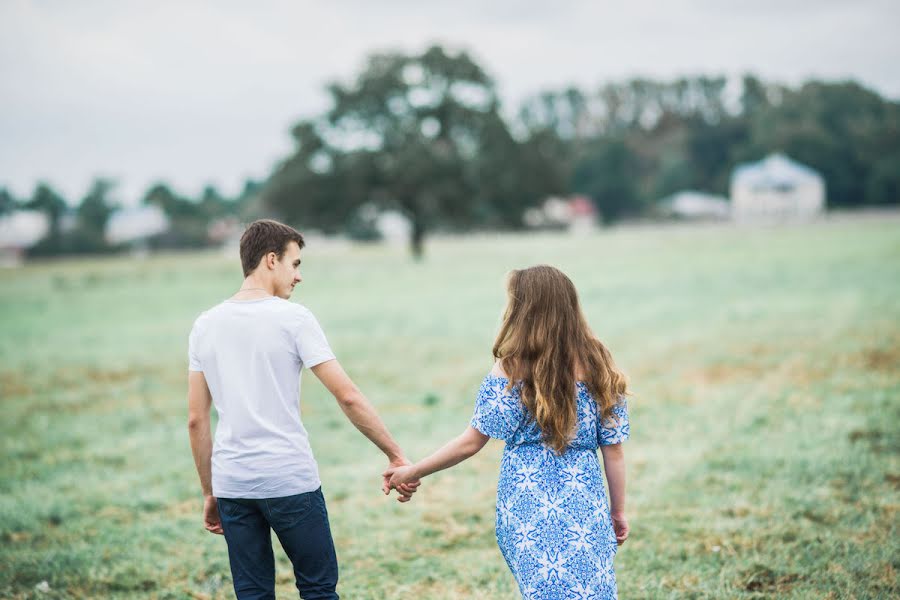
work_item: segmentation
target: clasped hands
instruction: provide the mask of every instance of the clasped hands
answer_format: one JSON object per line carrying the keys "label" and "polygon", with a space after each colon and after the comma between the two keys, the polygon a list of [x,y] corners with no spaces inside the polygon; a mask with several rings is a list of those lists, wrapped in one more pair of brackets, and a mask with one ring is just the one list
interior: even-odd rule
{"label": "clasped hands", "polygon": [[413,468],[408,460],[402,458],[391,461],[387,469],[382,473],[383,481],[382,489],[385,495],[389,495],[392,489],[398,490],[398,502],[408,502],[416,491],[420,484],[419,478],[415,476]]}

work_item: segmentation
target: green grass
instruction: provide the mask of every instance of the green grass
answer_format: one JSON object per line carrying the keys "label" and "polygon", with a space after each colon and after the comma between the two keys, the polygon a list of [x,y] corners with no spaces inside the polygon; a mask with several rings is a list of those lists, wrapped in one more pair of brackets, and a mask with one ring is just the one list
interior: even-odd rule
{"label": "green grass", "polygon": [[[467,426],[479,382],[491,366],[490,349],[504,301],[504,274],[510,268],[545,262],[562,267],[576,282],[589,320],[632,380],[632,438],[626,445],[631,536],[615,563],[622,598],[888,598],[900,595],[900,493],[900,219],[832,221],[811,226],[756,229],[697,227],[616,229],[587,237],[541,235],[433,240],[424,263],[411,263],[403,248],[338,246],[311,241],[304,253],[304,282],[294,297],[317,313],[341,362],[374,403],[411,458],[418,458]],[[3,409],[0,478],[0,598],[232,598],[225,542],[201,529],[199,492],[186,431],[186,343],[193,318],[237,289],[241,278],[237,259],[211,253],[46,263],[0,273],[0,394]],[[493,540],[494,502],[501,444],[495,442],[458,468],[429,477],[412,503],[402,506],[378,491],[384,459],[346,420],[315,378],[304,373],[303,415],[320,465],[341,567],[340,592],[344,598],[517,598],[516,586]],[[290,565],[278,548],[278,595],[295,596]],[[46,594],[34,589],[43,580],[51,587]]]}

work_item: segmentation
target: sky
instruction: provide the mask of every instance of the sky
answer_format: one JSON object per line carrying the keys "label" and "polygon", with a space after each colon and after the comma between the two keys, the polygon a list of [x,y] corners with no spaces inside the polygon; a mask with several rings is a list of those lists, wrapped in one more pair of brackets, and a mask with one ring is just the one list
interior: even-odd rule
{"label": "sky", "polygon": [[437,2],[338,0],[329,1],[146,0],[0,0],[0,187],[7,187],[18,197],[29,197],[37,181],[47,181],[72,202],[81,199],[95,176],[117,180],[116,200],[134,205],[151,183],[164,180],[185,196],[198,196],[205,185],[215,185],[226,195],[238,193],[246,178],[265,179],[277,162],[291,152],[290,126],[301,118],[315,116],[327,107],[326,83],[352,79],[370,52],[388,50],[420,52],[433,43],[468,52],[494,77],[508,113],[533,92],[573,84],[588,91],[605,82],[635,76],[663,78],[703,74],[736,77],[750,71],[765,79],[794,85],[808,78],[855,80],[892,99],[900,100],[900,3],[896,0],[715,0],[547,1],[511,0]]}

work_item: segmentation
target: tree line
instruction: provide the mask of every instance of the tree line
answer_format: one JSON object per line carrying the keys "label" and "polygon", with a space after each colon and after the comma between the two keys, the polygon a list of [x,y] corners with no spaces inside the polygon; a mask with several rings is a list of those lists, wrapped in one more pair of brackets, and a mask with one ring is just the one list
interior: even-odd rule
{"label": "tree line", "polygon": [[[687,188],[725,194],[734,165],[780,151],[820,171],[826,180],[828,206],[847,208],[900,203],[900,105],[854,82],[810,81],[794,87],[746,75],[735,90],[726,78],[701,76],[662,81],[640,78],[607,83],[594,90],[571,88],[545,91],[528,98],[511,117],[503,111],[494,80],[469,54],[434,46],[420,53],[377,53],[369,56],[356,78],[328,85],[329,107],[323,114],[297,122],[292,129],[294,150],[275,165],[265,182],[249,182],[236,198],[226,198],[209,186],[199,198],[184,198],[163,183],[152,185],[141,201],[159,206],[170,219],[171,230],[152,239],[153,247],[196,247],[208,244],[207,227],[212,220],[229,216],[245,220],[270,215],[304,228],[364,237],[370,233],[361,208],[394,209],[408,216],[412,227],[411,250],[419,256],[427,232],[522,228],[522,213],[550,195],[583,194],[593,200],[606,222],[647,215],[660,198]],[[0,189],[0,213],[23,207],[45,211],[51,224],[47,237],[29,251],[34,255],[111,251],[102,234],[112,209],[110,181],[97,180],[78,205],[76,225],[63,231],[60,224],[68,204],[46,184],[39,184],[30,199],[18,199]]]}

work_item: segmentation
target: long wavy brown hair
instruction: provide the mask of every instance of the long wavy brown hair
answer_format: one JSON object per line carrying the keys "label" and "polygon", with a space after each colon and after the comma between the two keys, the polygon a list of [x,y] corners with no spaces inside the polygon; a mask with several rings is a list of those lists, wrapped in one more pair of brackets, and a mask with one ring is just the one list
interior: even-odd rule
{"label": "long wavy brown hair", "polygon": [[509,378],[509,389],[519,385],[520,397],[529,415],[540,428],[544,443],[558,454],[563,454],[576,433],[577,419],[576,379],[579,375],[598,405],[598,416],[603,419],[613,418],[613,408],[627,392],[627,378],[617,367],[610,352],[591,330],[582,312],[575,287],[566,275],[552,266],[540,265],[510,272],[508,279],[508,301],[504,312],[502,325],[493,346],[493,354]]}

